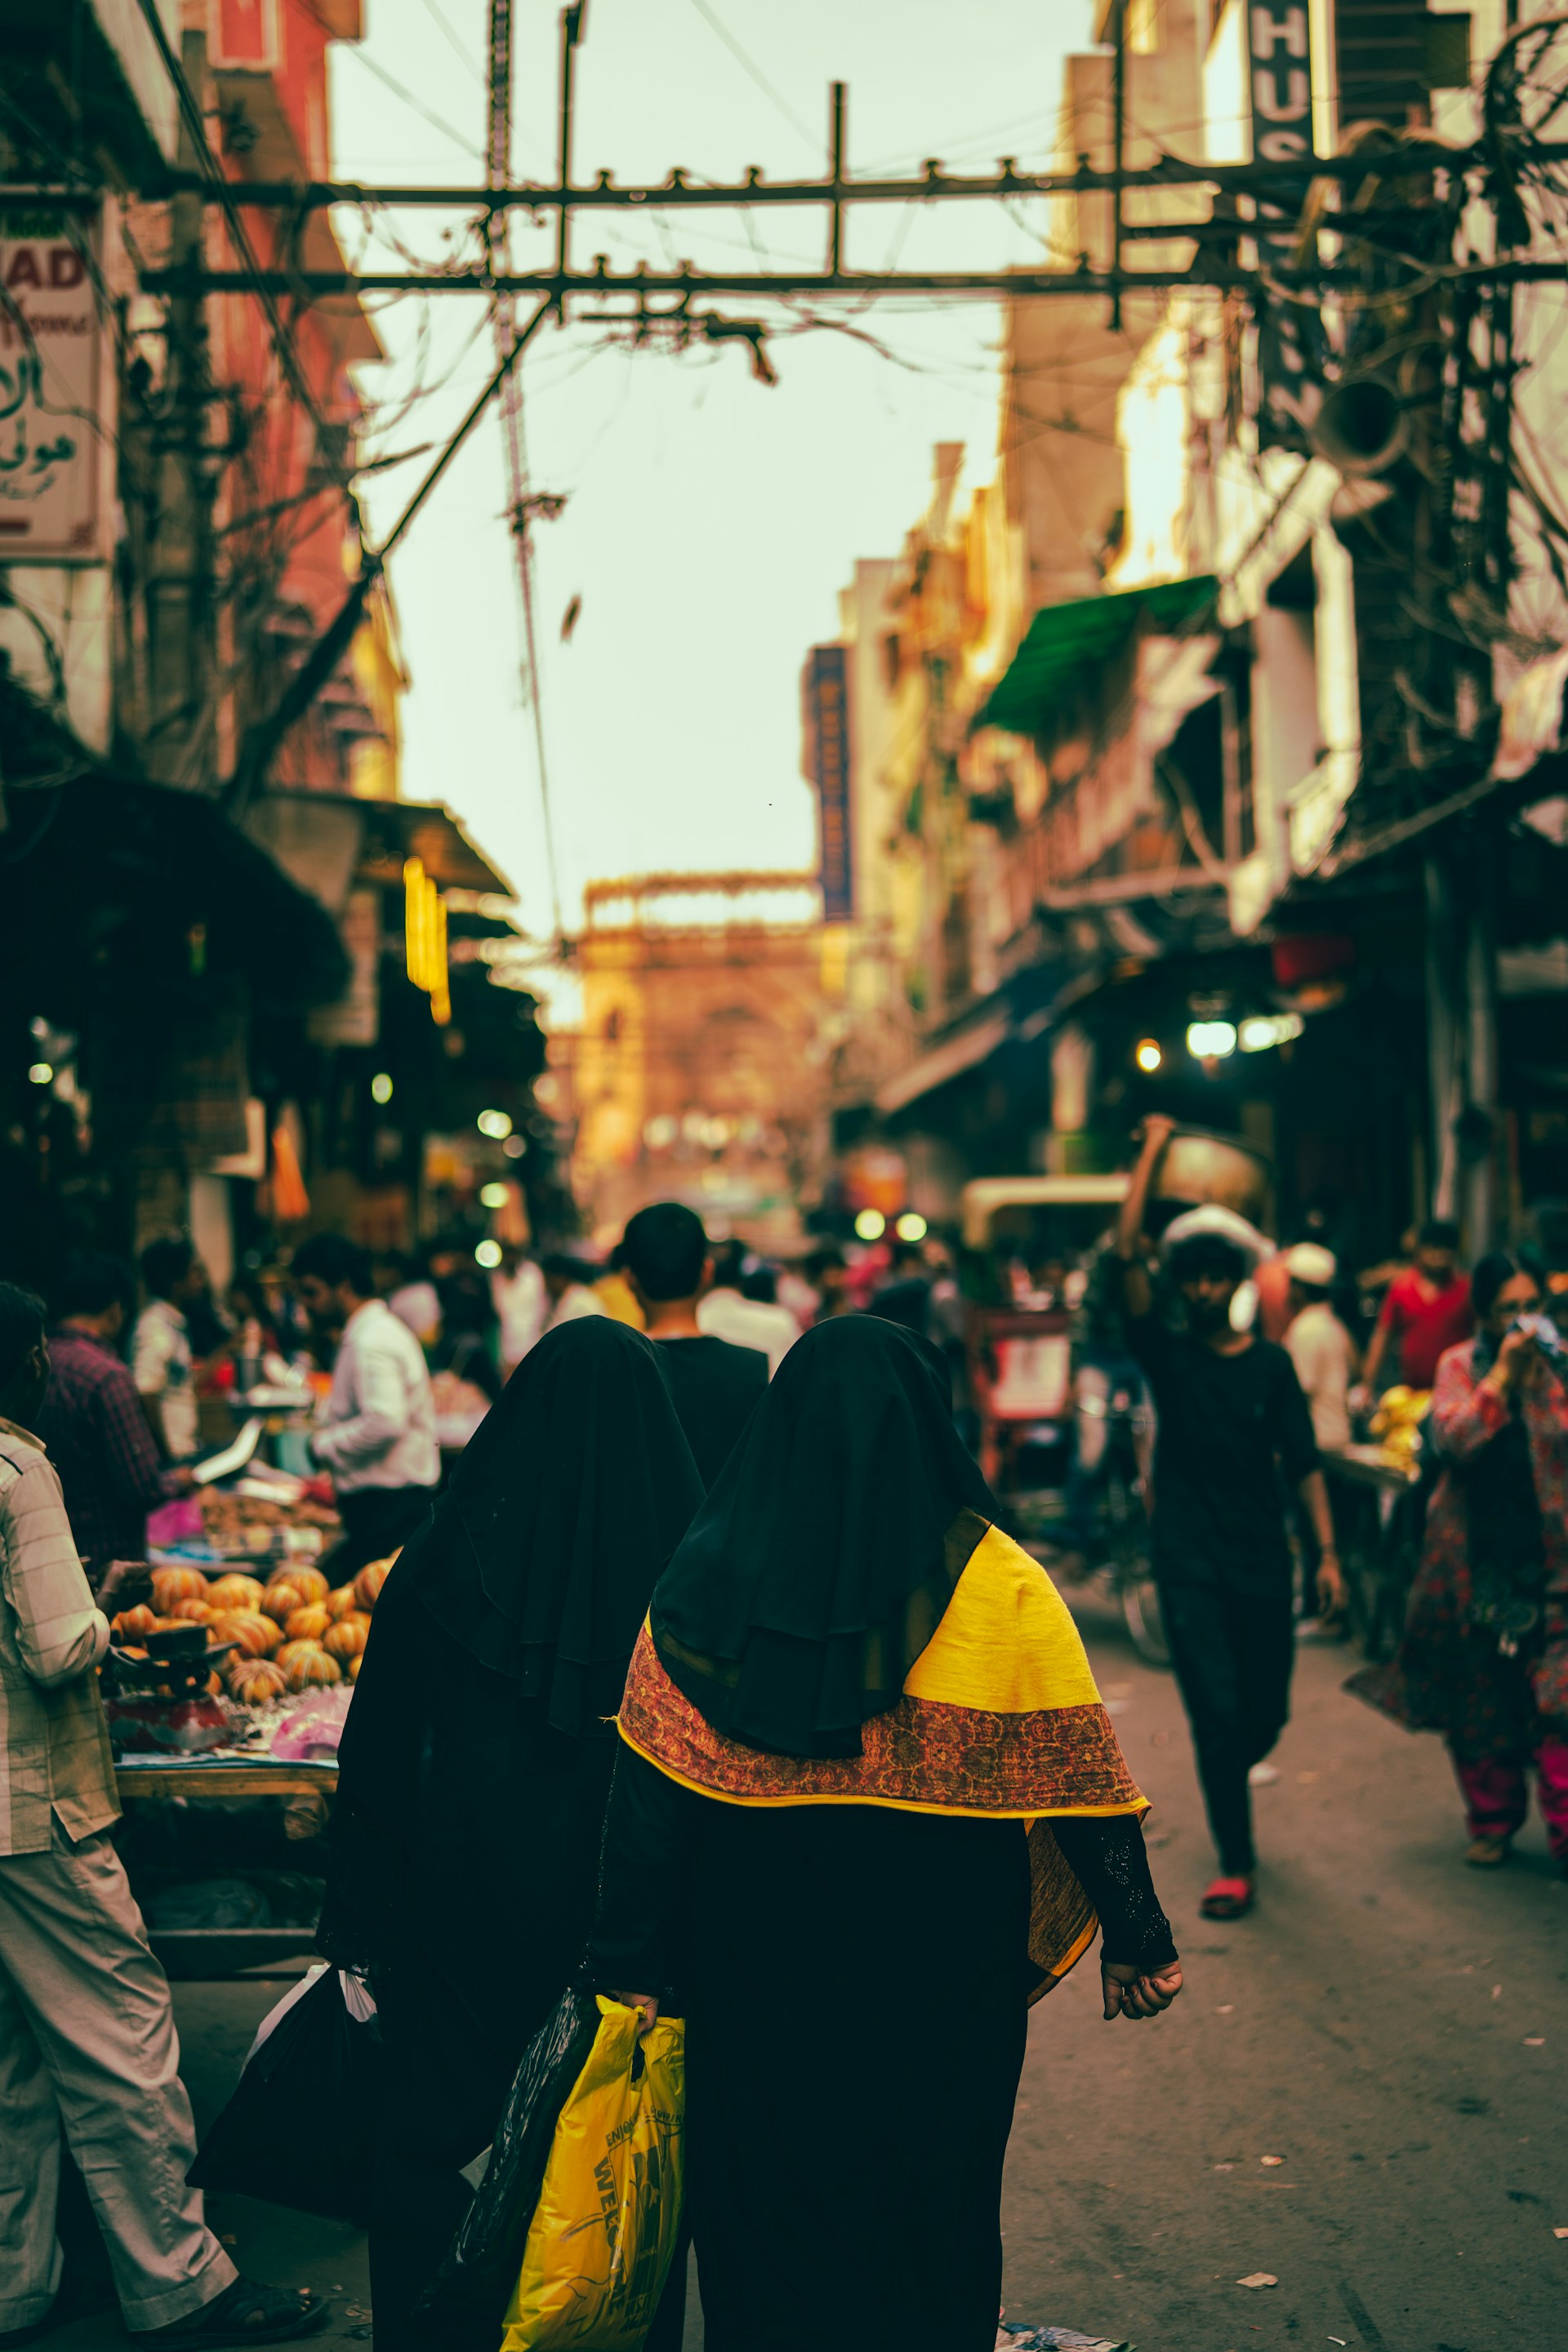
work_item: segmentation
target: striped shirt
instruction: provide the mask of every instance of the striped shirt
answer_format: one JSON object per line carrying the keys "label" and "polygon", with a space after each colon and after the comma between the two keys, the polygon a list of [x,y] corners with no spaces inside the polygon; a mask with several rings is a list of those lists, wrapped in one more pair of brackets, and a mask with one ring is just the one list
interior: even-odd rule
{"label": "striped shirt", "polygon": [[138,1559],[144,1555],[146,1515],[183,1489],[162,1465],[132,1372],[107,1343],[78,1328],[64,1326],[50,1332],[51,1375],[39,1417],[39,1437],[58,1470],[77,1549],[95,1585],[114,1559]]}
{"label": "striped shirt", "polygon": [[110,1826],[120,1813],[109,1736],[95,1670],[109,1643],[109,1621],[95,1606],[71,1534],[57,1472],[35,1436],[0,1419],[0,1856],[46,1852],[50,1848],[53,1816],[74,1841]]}

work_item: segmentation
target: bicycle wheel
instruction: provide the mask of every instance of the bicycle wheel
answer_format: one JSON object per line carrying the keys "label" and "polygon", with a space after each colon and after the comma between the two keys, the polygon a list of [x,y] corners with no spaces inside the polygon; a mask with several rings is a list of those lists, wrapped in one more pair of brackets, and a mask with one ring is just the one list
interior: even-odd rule
{"label": "bicycle wheel", "polygon": [[1114,1587],[1130,1637],[1140,1656],[1153,1666],[1169,1667],[1170,1655],[1163,1624],[1158,1592],[1149,1566],[1147,1521],[1141,1497],[1120,1463],[1112,1463],[1108,1477],[1106,1499],[1107,1535]]}

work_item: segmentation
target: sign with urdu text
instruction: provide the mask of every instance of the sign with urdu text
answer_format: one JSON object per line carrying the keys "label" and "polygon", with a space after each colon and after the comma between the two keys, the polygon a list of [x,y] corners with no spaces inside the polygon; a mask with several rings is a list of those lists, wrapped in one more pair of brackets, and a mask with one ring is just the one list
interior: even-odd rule
{"label": "sign with urdu text", "polygon": [[95,216],[89,211],[37,198],[23,191],[0,191],[0,563],[94,562],[100,557],[103,467],[101,399],[101,321],[94,283]]}
{"label": "sign with urdu text", "polygon": [[808,655],[803,684],[807,772],[816,791],[818,808],[819,863],[825,922],[848,922],[854,916],[854,902],[850,816],[850,752],[847,708],[846,648],[840,644],[814,647]]}

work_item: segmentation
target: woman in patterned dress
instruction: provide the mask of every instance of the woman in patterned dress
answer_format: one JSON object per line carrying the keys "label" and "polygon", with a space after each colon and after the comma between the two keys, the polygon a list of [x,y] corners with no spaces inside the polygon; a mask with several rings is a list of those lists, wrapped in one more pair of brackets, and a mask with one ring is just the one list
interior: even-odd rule
{"label": "woman in patterned dress", "polygon": [[1444,1731],[1463,1795],[1470,1839],[1465,1860],[1478,1867],[1500,1866],[1527,1815],[1529,1769],[1533,1766],[1551,1853],[1568,1871],[1568,1378],[1554,1343],[1530,1327],[1543,1304],[1540,1273],[1523,1257],[1496,1251],[1478,1261],[1471,1281],[1479,1336],[1447,1351],[1438,1361],[1431,1424],[1447,1465],[1428,1511],[1425,1546],[1399,1650],[1389,1666],[1364,1670],[1348,1685],[1410,1728]]}
{"label": "woman in patterned dress", "polygon": [[1140,1794],[1128,1774],[1070,1617],[1041,1569],[993,1524],[997,1507],[952,1428],[943,1359],[920,1337],[877,1318],[853,1316],[819,1324],[792,1349],[658,1587],[627,1680],[591,1969],[599,1989],[687,2015],[687,2187],[710,2352],[991,2352],[1000,2296],[999,2189],[1031,2001],[1058,1982],[1102,1927],[1105,2017],[1153,2017],[1176,1996],[1182,1972],[1147,1873]]}

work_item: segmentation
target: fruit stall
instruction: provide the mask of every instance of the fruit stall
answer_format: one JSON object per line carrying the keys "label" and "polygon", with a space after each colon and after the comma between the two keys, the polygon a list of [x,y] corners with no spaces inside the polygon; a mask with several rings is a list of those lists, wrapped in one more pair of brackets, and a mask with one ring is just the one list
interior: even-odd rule
{"label": "fruit stall", "polygon": [[221,1976],[309,1949],[325,1868],[324,1834],[340,1738],[389,1561],[375,1562],[335,1586],[328,1572],[339,1523],[321,1484],[270,1474],[202,1493],[150,1531],[150,1597],[113,1616],[102,1685],[126,1822],[121,1843],[155,1948],[172,1974]]}

